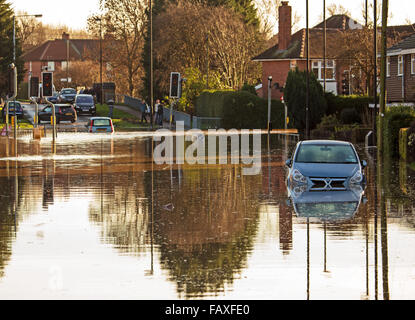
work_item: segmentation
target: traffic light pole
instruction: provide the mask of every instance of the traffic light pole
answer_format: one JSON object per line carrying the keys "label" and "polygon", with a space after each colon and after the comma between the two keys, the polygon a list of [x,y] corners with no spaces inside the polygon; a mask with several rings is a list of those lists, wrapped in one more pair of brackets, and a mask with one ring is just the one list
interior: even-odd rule
{"label": "traffic light pole", "polygon": [[53,131],[53,144],[55,144],[56,136],[57,138],[56,125],[56,117],[55,108],[55,104],[54,104],[47,99],[45,99],[46,103],[52,106],[52,119],[51,119]]}

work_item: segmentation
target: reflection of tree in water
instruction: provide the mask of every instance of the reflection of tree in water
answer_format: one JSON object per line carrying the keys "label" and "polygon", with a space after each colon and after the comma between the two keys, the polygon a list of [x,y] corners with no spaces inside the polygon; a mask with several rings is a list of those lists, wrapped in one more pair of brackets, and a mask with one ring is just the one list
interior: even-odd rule
{"label": "reflection of tree in water", "polygon": [[257,228],[259,202],[257,198],[261,188],[261,177],[256,177],[241,176],[239,167],[230,169],[204,170],[188,170],[183,172],[182,185],[178,186],[178,171],[173,172],[174,177],[173,181],[174,187],[172,193],[170,172],[156,172],[154,177],[155,185],[154,189],[156,194],[154,219],[155,241],[159,246],[161,254],[161,265],[170,271],[171,279],[178,283],[178,291],[188,297],[200,296],[206,293],[217,293],[223,290],[226,283],[232,283],[235,274],[245,267],[247,255],[252,249],[253,241]]}
{"label": "reflection of tree in water", "polygon": [[132,173],[127,173],[107,174],[103,175],[102,190],[100,177],[94,177],[97,186],[95,202],[90,209],[90,219],[95,222],[100,224],[101,228],[101,237],[104,242],[114,245],[119,251],[127,253],[136,253],[143,252],[147,237],[148,217],[148,200],[144,197],[143,184],[143,173],[130,172]]}
{"label": "reflection of tree in water", "polygon": [[[12,242],[15,236],[16,229],[18,222],[17,217],[14,212],[15,191],[14,178],[9,178],[5,177],[0,179],[0,199],[1,203],[0,208],[0,278],[4,276],[4,269],[8,262],[12,253],[11,248]],[[19,208],[22,200],[20,196],[16,207]],[[23,182],[21,178],[19,178],[19,185],[23,186]]]}

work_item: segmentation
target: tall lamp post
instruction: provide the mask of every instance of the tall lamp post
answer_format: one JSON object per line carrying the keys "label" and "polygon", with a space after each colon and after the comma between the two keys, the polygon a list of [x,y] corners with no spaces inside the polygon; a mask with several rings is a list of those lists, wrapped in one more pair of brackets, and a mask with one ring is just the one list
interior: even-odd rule
{"label": "tall lamp post", "polygon": [[306,0],[306,140],[310,140],[310,123],[309,125],[310,117],[309,103],[310,79],[309,70],[310,66],[309,65],[310,61],[309,56],[309,2],[310,1]]}
{"label": "tall lamp post", "polygon": [[102,40],[102,18],[98,17],[96,17],[95,20],[100,22],[100,99],[101,106],[103,103],[103,79],[102,75],[103,65],[103,59]]}

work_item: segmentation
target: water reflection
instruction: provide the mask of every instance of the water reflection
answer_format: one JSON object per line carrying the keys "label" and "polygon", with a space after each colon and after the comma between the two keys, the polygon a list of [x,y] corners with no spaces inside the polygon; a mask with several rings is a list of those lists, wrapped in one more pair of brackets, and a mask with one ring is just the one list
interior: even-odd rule
{"label": "water reflection", "polygon": [[[51,149],[48,141],[41,142],[19,141],[17,160],[10,151],[15,147],[2,140],[0,146],[0,297],[48,297],[159,298],[299,299],[367,299],[412,298],[415,293],[415,255],[408,244],[415,240],[414,173],[409,165],[387,160],[382,161],[384,175],[380,175],[371,165],[367,170],[368,188],[328,192],[314,192],[286,187],[284,161],[296,144],[272,137],[264,144],[261,175],[243,176],[239,165],[204,166],[174,165],[155,165],[152,161],[152,138],[131,134],[100,139],[62,133],[57,141],[56,150]],[[48,287],[49,279],[46,275],[55,264],[62,268],[63,290],[54,291]]]}

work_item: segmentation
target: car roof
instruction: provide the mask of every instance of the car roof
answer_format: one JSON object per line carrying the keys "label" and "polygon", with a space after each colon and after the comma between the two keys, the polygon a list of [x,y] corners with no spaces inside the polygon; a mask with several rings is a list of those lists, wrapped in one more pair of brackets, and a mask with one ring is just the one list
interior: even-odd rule
{"label": "car roof", "polygon": [[302,141],[301,144],[308,145],[351,145],[351,143],[346,141],[330,140],[305,140],[307,141]]}
{"label": "car roof", "polygon": [[111,118],[107,117],[91,117],[90,120],[113,120]]}

